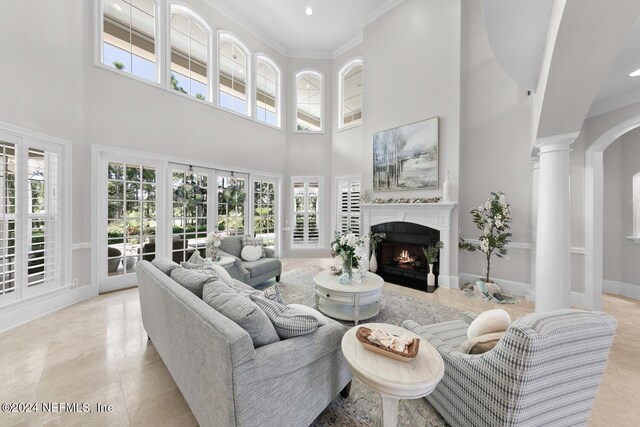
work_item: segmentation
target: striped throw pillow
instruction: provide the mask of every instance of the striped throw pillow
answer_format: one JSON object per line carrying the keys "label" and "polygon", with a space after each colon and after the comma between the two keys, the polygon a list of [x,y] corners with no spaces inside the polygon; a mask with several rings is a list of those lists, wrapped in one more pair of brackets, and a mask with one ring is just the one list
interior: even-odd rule
{"label": "striped throw pillow", "polygon": [[281,339],[286,339],[302,335],[308,334],[315,331],[319,325],[318,319],[312,315],[304,313],[295,309],[257,295],[249,295],[249,298],[264,311],[271,321]]}

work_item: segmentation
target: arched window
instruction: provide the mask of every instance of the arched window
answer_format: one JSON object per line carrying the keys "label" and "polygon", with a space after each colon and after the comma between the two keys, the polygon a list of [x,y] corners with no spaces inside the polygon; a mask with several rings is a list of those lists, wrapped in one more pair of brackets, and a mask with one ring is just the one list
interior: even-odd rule
{"label": "arched window", "polygon": [[303,132],[323,132],[323,95],[324,85],[323,76],[320,72],[312,70],[304,70],[296,73],[296,130]]}
{"label": "arched window", "polygon": [[640,172],[633,176],[632,186],[633,198],[633,237],[640,237]]}
{"label": "arched window", "polygon": [[103,0],[102,5],[102,56],[101,60],[104,65],[115,68],[121,71],[150,81],[158,82],[156,60],[156,2],[152,0]]}
{"label": "arched window", "polygon": [[362,59],[356,59],[349,62],[343,67],[339,73],[339,116],[338,127],[341,128],[358,125],[362,123]]}
{"label": "arched window", "polygon": [[185,7],[172,4],[170,16],[170,57],[171,61],[169,81],[170,88],[179,92],[190,95],[202,100],[210,100],[209,56],[211,31],[201,18]]}
{"label": "arched window", "polygon": [[249,75],[249,66],[248,62],[249,54],[248,50],[234,37],[227,33],[220,33],[219,40],[219,106],[246,115],[250,115],[250,105],[248,97]]}
{"label": "arched window", "polygon": [[256,56],[256,120],[278,127],[280,127],[280,70],[272,60],[262,55]]}

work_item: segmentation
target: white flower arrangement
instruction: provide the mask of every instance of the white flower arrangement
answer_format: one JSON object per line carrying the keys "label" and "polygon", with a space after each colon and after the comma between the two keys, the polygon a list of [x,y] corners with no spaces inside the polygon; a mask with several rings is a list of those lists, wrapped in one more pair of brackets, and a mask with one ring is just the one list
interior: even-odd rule
{"label": "white flower arrangement", "polygon": [[219,247],[221,243],[224,238],[224,234],[219,232],[211,232],[207,235],[206,242],[207,252],[213,257],[215,257],[217,253]]}
{"label": "white flower arrangement", "polygon": [[479,238],[480,244],[474,244],[460,239],[460,249],[472,252],[478,250],[482,252],[486,255],[487,263],[486,282],[490,282],[490,275],[491,257],[494,252],[500,259],[508,254],[506,247],[512,234],[508,230],[510,229],[511,215],[510,206],[506,201],[506,197],[504,192],[500,192],[496,193],[492,192],[492,196],[483,204],[476,209],[472,209],[468,212],[472,215],[473,220],[476,225],[484,233]]}
{"label": "white flower arrangement", "polygon": [[332,257],[339,256],[346,262],[351,259],[351,266],[357,268],[358,264],[361,259],[361,253],[365,243],[363,239],[352,233],[342,234],[336,232],[334,241],[332,243],[331,241]]}

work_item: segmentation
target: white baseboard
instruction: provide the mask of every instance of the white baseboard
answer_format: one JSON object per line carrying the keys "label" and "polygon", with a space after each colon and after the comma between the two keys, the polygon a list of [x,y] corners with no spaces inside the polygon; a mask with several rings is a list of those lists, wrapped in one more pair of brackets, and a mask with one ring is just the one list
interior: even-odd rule
{"label": "white baseboard", "polygon": [[630,284],[622,282],[609,280],[603,280],[603,291],[605,292],[614,294],[638,300],[640,300],[640,286]]}
{"label": "white baseboard", "polygon": [[28,300],[20,301],[5,307],[0,308],[0,332],[14,328],[28,322],[84,300],[98,295],[94,286],[87,285],[73,288],[69,286],[52,292],[52,293]]}

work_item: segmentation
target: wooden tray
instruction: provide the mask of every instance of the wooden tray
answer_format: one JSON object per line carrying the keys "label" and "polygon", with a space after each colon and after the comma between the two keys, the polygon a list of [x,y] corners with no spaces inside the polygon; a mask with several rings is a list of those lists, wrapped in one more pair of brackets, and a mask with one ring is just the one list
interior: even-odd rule
{"label": "wooden tray", "polygon": [[419,349],[420,338],[414,338],[412,343],[408,347],[408,353],[403,353],[375,344],[367,339],[372,332],[371,328],[361,327],[356,330],[356,337],[366,349],[402,362],[408,362],[417,356]]}

